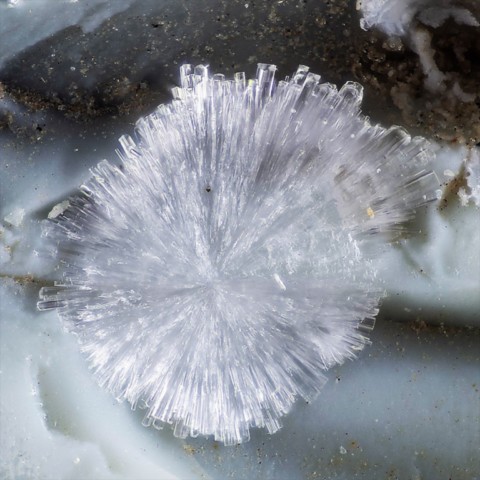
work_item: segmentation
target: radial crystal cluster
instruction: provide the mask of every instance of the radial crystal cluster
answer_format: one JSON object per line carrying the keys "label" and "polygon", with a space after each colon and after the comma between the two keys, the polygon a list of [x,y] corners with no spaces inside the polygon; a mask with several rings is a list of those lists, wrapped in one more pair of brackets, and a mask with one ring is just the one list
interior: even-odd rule
{"label": "radial crystal cluster", "polygon": [[41,289],[39,309],[57,308],[67,329],[75,333],[98,381],[114,395],[146,410],[145,424],[172,424],[177,437],[213,435],[217,441],[232,444],[248,440],[250,427],[264,427],[273,434],[297,398],[312,399],[325,383],[325,370],[354,356],[367,342],[366,333],[372,326],[381,292],[376,279],[372,255],[381,247],[362,248],[382,233],[397,230],[432,193],[432,176],[424,169],[432,154],[424,139],[409,137],[404,131],[373,126],[359,112],[363,92],[358,84],[348,83],[339,91],[301,66],[290,80],[274,81],[275,65],[259,64],[255,79],[247,81],[244,74],[236,74],[233,80],[209,73],[207,67],[184,65],[181,69],[181,87],[173,89],[174,100],[137,122],[135,138],[121,137],[121,168],[102,161],[77,197],[70,199],[68,208],[49,222],[48,234],[62,265],[63,277],[55,286]]}

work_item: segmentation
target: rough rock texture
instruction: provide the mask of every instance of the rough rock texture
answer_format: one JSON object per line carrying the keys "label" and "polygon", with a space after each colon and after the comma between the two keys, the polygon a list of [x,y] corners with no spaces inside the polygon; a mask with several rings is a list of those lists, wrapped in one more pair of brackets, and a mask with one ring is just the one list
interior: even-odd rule
{"label": "rough rock texture", "polygon": [[[103,3],[98,0],[99,20],[95,24],[85,12],[75,26],[65,21],[66,27],[53,29],[53,33],[31,47],[24,37],[25,47],[12,56],[5,56],[0,76],[1,91],[33,109],[55,108],[80,121],[88,121],[96,116],[146,113],[168,97],[168,89],[174,85],[178,66],[184,62],[210,64],[213,69],[227,74],[247,70],[258,61],[275,62],[283,72],[293,71],[299,63],[308,64],[326,80],[338,84],[356,78],[366,87],[366,110],[374,119],[403,125],[420,133],[455,142],[474,144],[480,141],[478,95],[479,76],[478,67],[479,43],[478,26],[458,25],[451,19],[437,26],[426,24],[412,14],[412,25],[420,25],[435,52],[435,61],[442,72],[449,72],[442,96],[425,88],[425,70],[411,42],[404,36],[389,36],[374,30],[366,32],[360,28],[361,11],[355,11],[355,0],[320,2],[288,0],[273,2],[206,0],[195,2],[162,1],[122,2],[111,17],[102,11]],[[0,104],[0,125],[17,131],[15,114]],[[26,4],[21,2],[10,9],[0,5],[7,23],[9,10],[26,8]],[[47,14],[62,17],[60,9]],[[44,16],[46,8],[31,13]]]}
{"label": "rough rock texture", "polygon": [[389,99],[401,113],[404,123],[439,139],[471,145],[480,142],[480,2],[476,0],[410,0],[405,2],[366,0],[357,5],[363,16],[362,25],[372,30],[372,36],[361,47],[366,54],[366,62],[361,62],[356,69],[356,73],[364,82],[373,86],[377,93]]}

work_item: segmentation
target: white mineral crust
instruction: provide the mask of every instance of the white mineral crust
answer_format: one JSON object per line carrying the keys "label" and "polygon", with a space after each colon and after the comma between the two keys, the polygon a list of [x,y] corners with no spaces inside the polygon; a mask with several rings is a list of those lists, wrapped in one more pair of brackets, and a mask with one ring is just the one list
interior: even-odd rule
{"label": "white mineral crust", "polygon": [[136,1],[134,0],[90,0],[86,1],[58,0],[0,0],[0,66],[21,51],[46,39],[50,36],[70,26],[79,26],[85,32],[93,31],[104,21],[117,13],[126,9]]}

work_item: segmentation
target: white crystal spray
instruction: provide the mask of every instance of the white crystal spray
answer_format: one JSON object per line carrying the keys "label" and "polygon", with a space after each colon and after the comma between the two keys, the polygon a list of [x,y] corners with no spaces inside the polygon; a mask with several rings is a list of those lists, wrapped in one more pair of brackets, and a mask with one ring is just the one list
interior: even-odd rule
{"label": "white crystal spray", "polygon": [[[348,83],[339,91],[301,66],[290,80],[274,82],[275,65],[259,64],[255,80],[247,81],[242,73],[227,81],[223,75],[210,75],[206,66],[181,67],[181,88],[174,88],[174,100],[137,122],[135,139],[125,136],[120,140],[122,169],[103,161],[93,172],[93,176],[63,212],[49,221],[47,236],[52,239],[64,273],[56,286],[41,289],[39,309],[57,308],[66,327],[75,334],[99,383],[119,398],[146,409],[146,424],[173,424],[175,436],[211,435],[228,445],[248,440],[250,427],[264,427],[273,434],[298,397],[311,400],[325,383],[324,370],[354,356],[367,343],[366,333],[372,326],[381,292],[375,277],[376,234],[396,230],[413,215],[413,209],[433,196],[432,176],[424,168],[432,156],[424,139],[409,137],[402,129],[373,126],[359,112],[363,92],[358,84]],[[369,242],[368,256],[362,247]]]}

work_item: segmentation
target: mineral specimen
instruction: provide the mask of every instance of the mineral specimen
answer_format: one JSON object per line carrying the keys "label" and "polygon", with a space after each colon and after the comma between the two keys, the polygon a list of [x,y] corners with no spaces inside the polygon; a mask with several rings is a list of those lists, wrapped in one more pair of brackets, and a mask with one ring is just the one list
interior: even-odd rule
{"label": "mineral specimen", "polygon": [[228,445],[248,440],[250,427],[265,427],[271,434],[281,427],[280,418],[288,412],[297,398],[312,399],[325,383],[324,370],[353,357],[368,343],[366,333],[372,326],[383,287],[376,277],[374,258],[381,248],[379,239],[398,231],[418,206],[433,198],[435,182],[427,167],[432,155],[426,140],[410,137],[402,129],[372,126],[359,110],[363,91],[358,84],[348,83],[338,90],[301,66],[291,79],[275,83],[273,65],[259,64],[256,79],[247,81],[244,74],[236,74],[233,80],[209,74],[207,66],[181,67],[181,87],[173,90],[174,100],[137,122],[135,138],[121,137],[120,167],[102,161],[78,196],[49,221],[46,233],[61,263],[62,279],[53,287],[41,288],[39,309],[57,308],[66,328],[75,334],[99,383],[120,399],[146,409],[145,424],[172,424],[177,437],[211,435]]}

